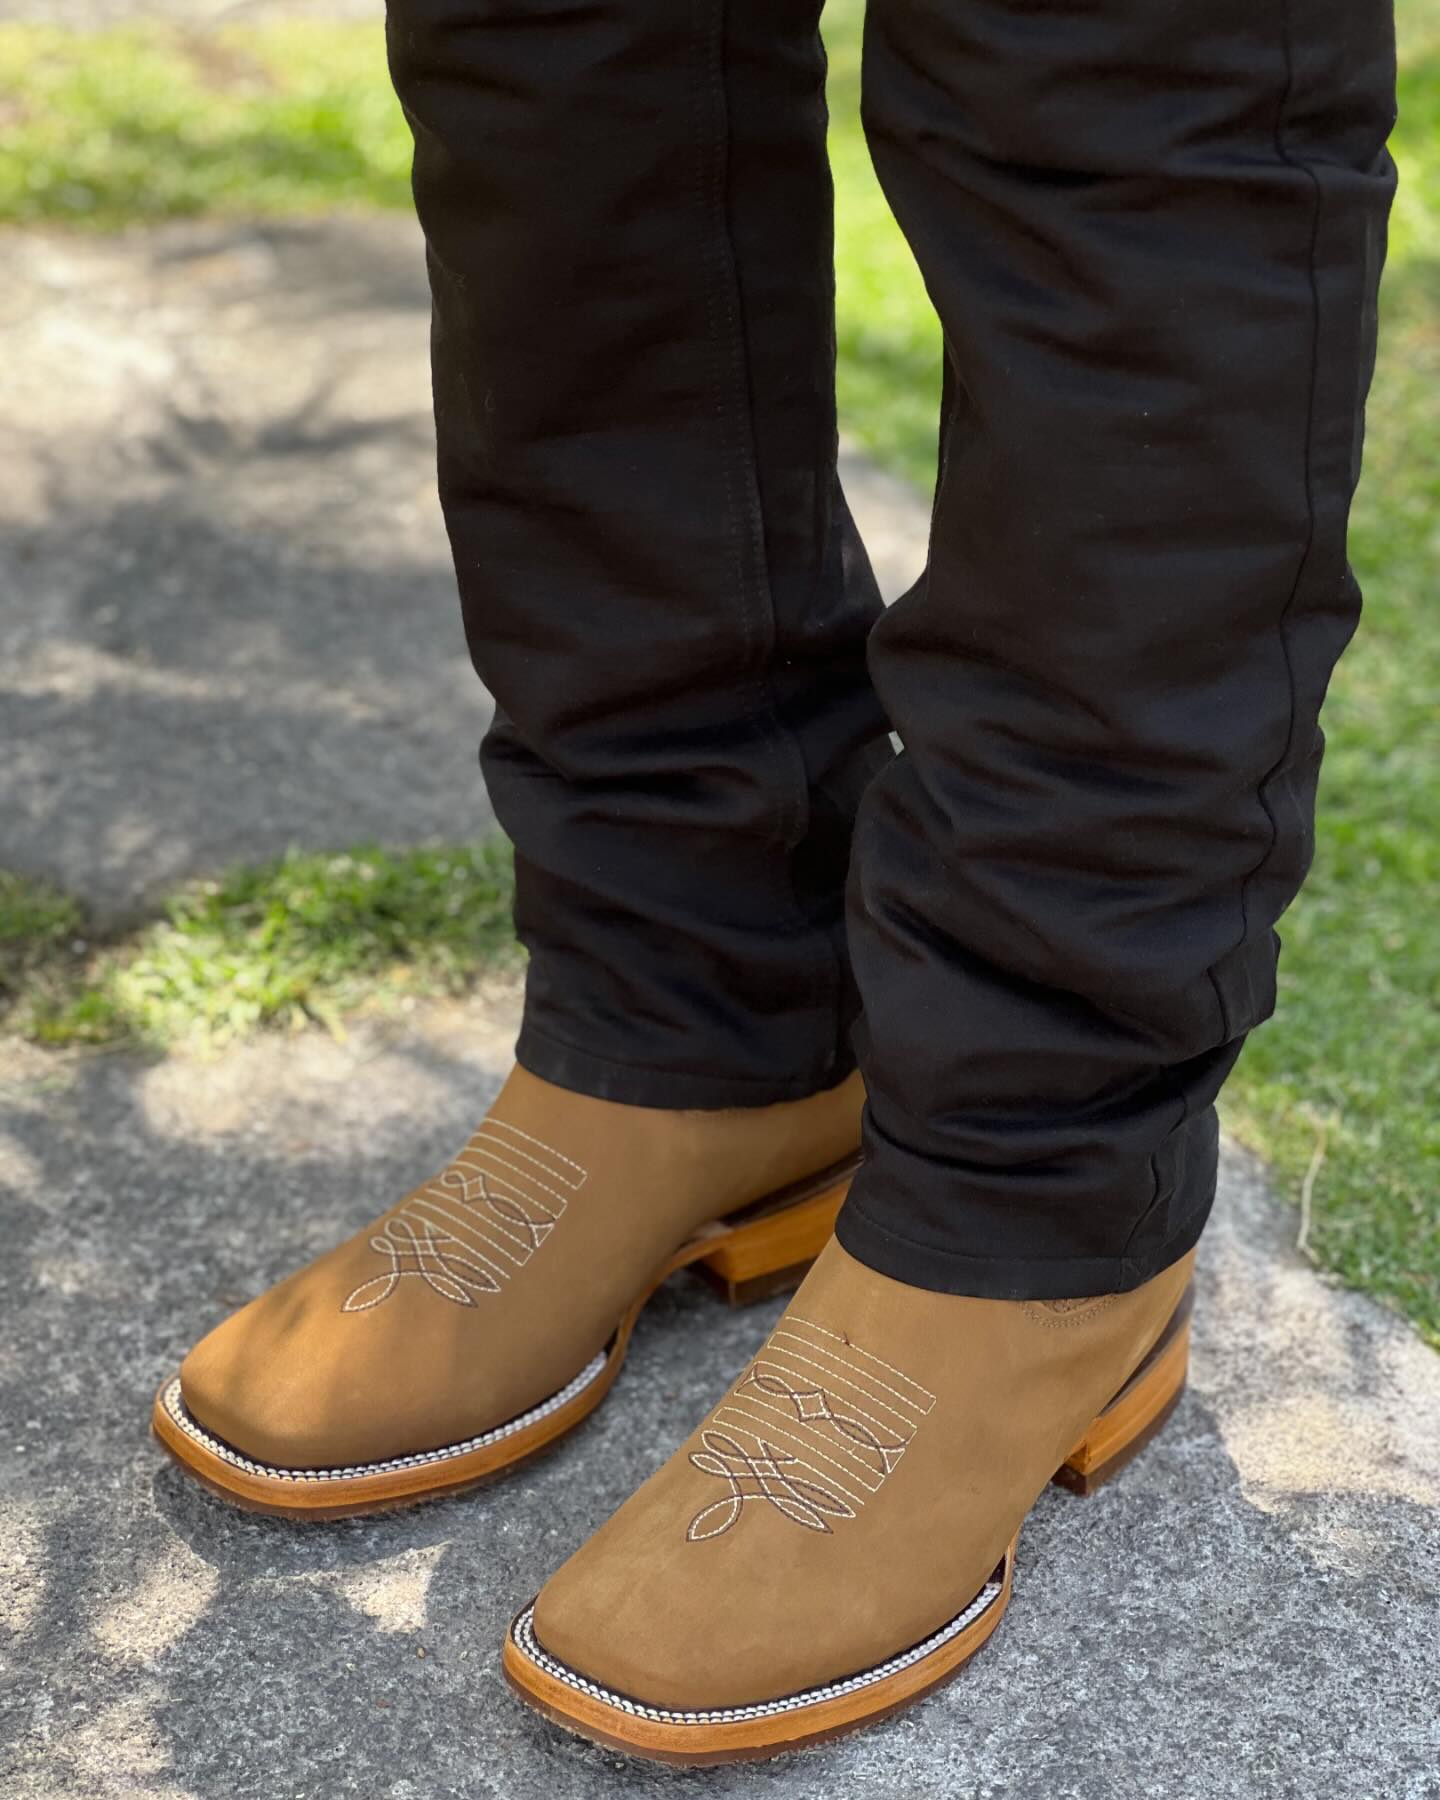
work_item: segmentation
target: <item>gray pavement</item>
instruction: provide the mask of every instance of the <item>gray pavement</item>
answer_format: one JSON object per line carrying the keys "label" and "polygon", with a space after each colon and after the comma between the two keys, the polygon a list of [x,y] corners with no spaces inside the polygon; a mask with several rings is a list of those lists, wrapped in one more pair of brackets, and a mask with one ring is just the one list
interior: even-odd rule
{"label": "gray pavement", "polygon": [[967,1674],[920,1707],[868,1734],[770,1766],[686,1775],[627,1764],[552,1731],[512,1702],[497,1673],[496,1649],[510,1613],[686,1433],[765,1332],[778,1306],[729,1313],[700,1284],[677,1280],[649,1309],[616,1392],[594,1421],[549,1457],[482,1495],[376,1520],[301,1527],[236,1514],[188,1484],[145,1438],[149,1396],[194,1337],[234,1304],[333,1241],[450,1153],[504,1069],[514,1014],[492,998],[336,1044],[319,1036],[240,1048],[219,1061],[56,1060],[13,1049],[0,1069],[0,1160],[6,1253],[0,1265],[0,1745],[0,1791],[10,1800],[329,1800],[333,1796],[589,1800],[598,1795],[1065,1797],[1173,1800],[1431,1800],[1440,1793],[1440,1437],[1440,1358],[1368,1300],[1329,1288],[1292,1249],[1294,1216],[1271,1201],[1253,1164],[1232,1154],[1202,1266],[1192,1385],[1170,1427],[1124,1475],[1088,1502],[1051,1489],[1026,1527],[1011,1616]]}

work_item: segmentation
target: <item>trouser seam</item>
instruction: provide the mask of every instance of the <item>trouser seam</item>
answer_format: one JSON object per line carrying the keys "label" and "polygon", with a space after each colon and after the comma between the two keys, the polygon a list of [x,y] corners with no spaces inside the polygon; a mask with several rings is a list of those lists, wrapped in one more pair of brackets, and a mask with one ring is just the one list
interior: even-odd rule
{"label": "trouser seam", "polygon": [[[710,107],[697,106],[697,175],[702,216],[713,229],[713,242],[702,245],[701,267],[714,269],[705,293],[711,370],[724,437],[721,463],[725,488],[725,525],[739,598],[744,642],[759,666],[748,671],[749,717],[776,775],[780,799],[778,850],[784,867],[774,875],[772,890],[794,917],[793,935],[804,938],[821,929],[801,905],[789,864],[789,852],[806,834],[809,806],[809,774],[803,756],[779,716],[768,672],[775,650],[777,627],[768,576],[763,513],[756,483],[753,407],[737,260],[728,214],[729,112],[725,81],[725,0],[696,0],[693,15],[701,42]],[[810,998],[816,1011],[830,1020],[827,1069],[835,1066],[840,1045],[844,987],[839,952],[828,929],[823,954],[811,957]]]}
{"label": "trouser seam", "polygon": [[[1298,715],[1296,678],[1287,627],[1314,551],[1317,529],[1313,470],[1321,335],[1321,297],[1317,271],[1319,238],[1324,202],[1323,188],[1312,165],[1292,154],[1285,144],[1286,116],[1296,87],[1290,0],[1279,0],[1280,46],[1285,75],[1272,126],[1272,140],[1277,160],[1307,180],[1311,191],[1311,213],[1306,272],[1310,296],[1310,354],[1303,464],[1307,532],[1292,586],[1275,624],[1286,675],[1288,705],[1284,739],[1276,759],[1257,785],[1256,798],[1268,824],[1269,839],[1250,870],[1242,877],[1239,900],[1241,917],[1239,938],[1226,955],[1232,955],[1248,942],[1251,934],[1250,905],[1253,886],[1275,853],[1280,839],[1279,822],[1266,791],[1292,754]],[[1206,970],[1219,1006],[1224,1042],[1236,1036],[1236,1026],[1215,973],[1218,962]]]}
{"label": "trouser seam", "polygon": [[1162,1149],[1172,1142],[1185,1125],[1191,1114],[1189,1095],[1182,1093],[1178,1096],[1179,1116],[1151,1157],[1150,1164],[1153,1185],[1150,1201],[1137,1217],[1120,1254],[1122,1266],[1128,1263],[1132,1246],[1145,1225],[1154,1215],[1163,1202],[1169,1199],[1170,1195],[1161,1191],[1160,1157]]}

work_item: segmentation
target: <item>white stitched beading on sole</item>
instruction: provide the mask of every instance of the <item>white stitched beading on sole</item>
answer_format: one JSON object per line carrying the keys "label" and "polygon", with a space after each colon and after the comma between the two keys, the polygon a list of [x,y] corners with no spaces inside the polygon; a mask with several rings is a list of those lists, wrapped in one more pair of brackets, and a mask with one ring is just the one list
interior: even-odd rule
{"label": "white stitched beading on sole", "polygon": [[168,1416],[188,1437],[231,1466],[252,1474],[288,1482],[344,1482],[381,1474],[441,1464],[503,1440],[548,1417],[581,1394],[605,1372],[610,1357],[602,1351],[563,1388],[532,1409],[491,1430],[442,1448],[364,1464],[327,1469],[286,1469],[250,1459],[204,1429],[185,1408],[178,1375],[163,1389],[162,1404]]}
{"label": "white stitched beading on sole", "polygon": [[511,1625],[512,1643],[539,1669],[578,1692],[584,1693],[628,1714],[661,1723],[699,1726],[755,1720],[793,1712],[865,1689],[924,1660],[974,1623],[994,1605],[1004,1590],[1004,1563],[968,1607],[929,1637],[908,1650],[856,1675],[768,1702],[723,1709],[697,1710],[670,1710],[646,1706],[586,1678],[545,1651],[536,1638],[533,1627],[534,1605],[527,1607]]}

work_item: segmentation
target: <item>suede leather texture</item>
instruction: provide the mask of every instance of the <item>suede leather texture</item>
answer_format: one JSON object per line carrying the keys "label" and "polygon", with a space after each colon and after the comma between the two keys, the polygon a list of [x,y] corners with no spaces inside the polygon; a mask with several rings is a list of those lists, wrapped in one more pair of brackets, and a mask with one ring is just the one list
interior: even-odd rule
{"label": "suede leather texture", "polygon": [[185,1405],[203,1426],[257,1461],[285,1468],[333,1468],[430,1450],[482,1433],[523,1413],[563,1387],[606,1345],[626,1310],[695,1230],[845,1159],[858,1145],[863,1092],[858,1076],[802,1101],[728,1111],[670,1111],[608,1102],[558,1088],[517,1066],[482,1124],[447,1170],[409,1193],[376,1222],[236,1312],[194,1347],[180,1370]]}
{"label": "suede leather texture", "polygon": [[533,1622],[542,1647],[587,1677],[642,1703],[683,1710],[728,1707],[774,1699],[864,1670],[922,1640],[960,1612],[983,1587],[1045,1484],[1163,1333],[1190,1280],[1193,1252],[1137,1290],[1081,1302],[1013,1302],[952,1296],[901,1284],[859,1263],[832,1239],[763,1348],[694,1436],[545,1584]]}

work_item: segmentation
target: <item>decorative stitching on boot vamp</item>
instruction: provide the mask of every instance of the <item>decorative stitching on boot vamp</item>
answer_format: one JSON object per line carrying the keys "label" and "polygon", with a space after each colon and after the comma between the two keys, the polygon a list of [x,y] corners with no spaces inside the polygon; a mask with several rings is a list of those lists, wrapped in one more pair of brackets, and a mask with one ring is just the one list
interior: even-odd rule
{"label": "decorative stitching on boot vamp", "polygon": [[699,1472],[723,1480],[729,1491],[699,1509],[685,1533],[690,1542],[708,1541],[735,1528],[751,1502],[762,1501],[802,1528],[829,1534],[832,1520],[852,1519],[892,1474],[937,1398],[898,1368],[856,1344],[845,1333],[787,1314],[700,1434],[700,1447],[688,1459]]}
{"label": "decorative stitching on boot vamp", "polygon": [[1032,1321],[1047,1329],[1065,1328],[1085,1324],[1114,1305],[1120,1296],[1111,1294],[1097,1297],[1023,1302],[1025,1313]]}
{"label": "decorative stitching on boot vamp", "polygon": [[477,1295],[496,1295],[545,1242],[586,1180],[587,1170],[567,1156],[505,1120],[486,1119],[452,1164],[405,1201],[369,1239],[369,1248],[388,1262],[388,1267],[357,1286],[342,1303],[343,1312],[368,1311],[389,1299],[406,1279],[418,1279],[443,1300],[474,1307]]}

